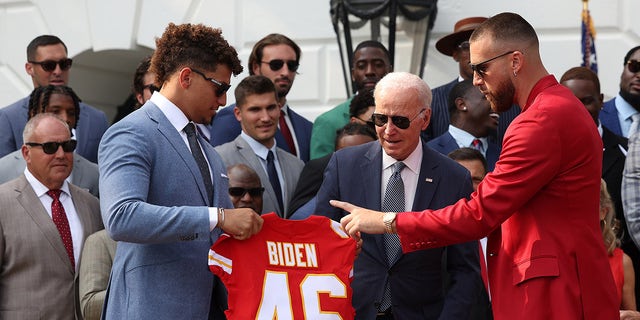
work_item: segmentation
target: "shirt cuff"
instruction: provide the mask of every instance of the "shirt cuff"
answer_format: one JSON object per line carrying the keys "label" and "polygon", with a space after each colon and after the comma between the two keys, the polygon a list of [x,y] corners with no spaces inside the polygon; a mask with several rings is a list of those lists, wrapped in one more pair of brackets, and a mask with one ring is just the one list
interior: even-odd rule
{"label": "shirt cuff", "polygon": [[218,208],[216,207],[209,207],[208,210],[209,210],[209,214],[210,230],[211,231],[217,226],[218,222]]}

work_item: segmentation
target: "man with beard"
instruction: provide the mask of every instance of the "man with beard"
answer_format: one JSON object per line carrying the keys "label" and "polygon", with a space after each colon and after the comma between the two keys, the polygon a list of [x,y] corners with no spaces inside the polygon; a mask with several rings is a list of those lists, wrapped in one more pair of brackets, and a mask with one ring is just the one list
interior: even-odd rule
{"label": "man with beard", "polygon": [[[370,40],[359,43],[354,51],[351,75],[357,93],[361,93],[364,90],[372,90],[378,81],[393,69],[388,51],[384,45],[377,41]],[[336,132],[345,125],[350,122],[350,116],[349,107],[353,98],[352,97],[330,110],[322,114],[314,121],[311,139],[311,159],[320,158],[329,154],[335,150],[335,144]]]}
{"label": "man with beard", "polygon": [[[471,34],[480,23],[484,22],[488,18],[482,17],[470,17],[459,20],[454,27],[454,32],[443,37],[438,40],[435,45],[437,50],[444,55],[452,57],[454,61],[458,64],[459,74],[454,80],[433,89],[432,116],[429,126],[421,134],[422,138],[427,141],[442,135],[448,131],[450,119],[448,99],[453,86],[457,83],[466,80],[472,80],[473,76],[473,72],[469,65],[469,38]],[[497,129],[490,135],[490,140],[501,146],[506,129],[516,116],[520,115],[520,108],[514,106],[500,114],[500,121]]]}
{"label": "man with beard", "polygon": [[479,151],[487,160],[489,171],[492,171],[500,153],[500,147],[488,138],[490,134],[495,133],[498,123],[495,113],[491,112],[490,104],[479,89],[474,87],[471,80],[466,80],[456,84],[452,89],[449,98],[449,112],[451,120],[448,131],[442,135],[428,142],[428,146],[446,155],[456,149],[464,147],[470,147]]}
{"label": "man with beard", "polygon": [[[287,102],[286,97],[290,90],[298,70],[301,54],[301,50],[297,44],[284,35],[274,33],[266,36],[255,44],[249,58],[248,67],[250,75],[264,75],[274,83],[278,96],[278,102],[281,108],[281,116],[278,129],[275,135],[277,146],[294,155],[305,162],[309,160],[312,123],[292,110]],[[214,147],[234,140],[241,132],[240,122],[235,118],[234,111],[235,104],[224,108],[218,112],[212,123],[210,142]]]}
{"label": "man with beard", "polygon": [[493,110],[499,112],[511,107],[513,102],[522,107],[522,113],[511,124],[504,139],[501,155],[493,172],[488,174],[468,200],[463,199],[444,209],[418,212],[378,212],[358,207],[346,202],[332,201],[333,205],[351,213],[340,221],[349,234],[357,239],[363,234],[398,233],[404,253],[479,239],[488,234],[487,253],[488,276],[495,319],[615,319],[619,317],[615,288],[600,230],[598,213],[602,156],[602,143],[594,122],[580,101],[565,87],[561,85],[546,70],[540,58],[538,38],[533,27],[519,15],[512,13],[501,13],[485,21],[475,30],[470,39],[470,58],[475,83],[491,103]]}
{"label": "man with beard", "polygon": [[602,124],[616,134],[624,137],[629,138],[629,130],[633,121],[633,116],[640,113],[640,46],[636,46],[625,55],[623,63],[624,67],[620,79],[620,89],[619,93],[615,98],[605,102],[599,117]]}

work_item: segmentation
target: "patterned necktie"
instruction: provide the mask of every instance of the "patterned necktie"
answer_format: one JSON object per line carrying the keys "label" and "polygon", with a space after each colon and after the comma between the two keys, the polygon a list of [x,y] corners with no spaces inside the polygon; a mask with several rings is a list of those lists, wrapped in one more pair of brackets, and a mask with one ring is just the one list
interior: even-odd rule
{"label": "patterned necktie", "polygon": [[284,212],[283,200],[281,186],[275,166],[273,153],[270,149],[267,156],[267,171],[272,188],[274,189],[280,210],[280,212]]}
{"label": "patterned necktie", "polygon": [[66,213],[59,199],[60,193],[61,195],[61,190],[58,189],[54,190],[49,190],[47,193],[53,200],[51,205],[52,219],[57,228],[62,240],[66,250],[71,263],[73,269],[75,270],[75,261],[73,249],[73,242],[70,230],[70,228]]}
{"label": "patterned necktie", "polygon": [[280,130],[289,148],[291,154],[296,155],[297,155],[295,145],[290,129],[286,123],[285,114],[283,110],[281,110],[279,121],[279,124]]}
{"label": "patterned necktie", "polygon": [[188,141],[191,152],[196,162],[202,176],[209,201],[211,202],[213,198],[213,186],[209,166],[203,154],[197,139],[195,131],[195,125],[190,122],[183,129],[187,136]]}
{"label": "patterned necktie", "polygon": [[632,115],[632,122],[628,135],[629,140],[631,140],[631,137],[638,132],[638,130],[640,123],[640,113],[635,113],[637,114]]}
{"label": "patterned necktie", "polygon": [[[393,172],[388,181],[382,205],[382,211],[387,212],[401,212],[405,211],[405,199],[404,184],[401,176],[401,172],[406,165],[404,163],[399,161],[393,165]],[[397,234],[384,234],[384,238],[385,250],[389,267],[391,267],[401,254],[401,245]],[[389,282],[387,281],[384,294],[379,308],[381,312],[386,311],[392,304],[390,286]]]}
{"label": "patterned necktie", "polygon": [[481,152],[483,151],[483,146],[482,141],[476,138],[472,141],[472,145],[471,147]]}

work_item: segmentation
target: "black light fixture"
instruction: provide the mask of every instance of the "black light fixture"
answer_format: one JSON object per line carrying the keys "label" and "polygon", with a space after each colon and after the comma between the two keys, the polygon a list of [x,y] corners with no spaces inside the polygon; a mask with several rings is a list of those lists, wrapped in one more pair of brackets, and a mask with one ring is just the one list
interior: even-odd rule
{"label": "black light fixture", "polygon": [[[396,38],[396,32],[404,31],[407,36],[412,39],[411,63],[408,71],[422,77],[426,63],[427,52],[430,34],[434,24],[437,13],[437,0],[330,0],[330,12],[335,33],[337,38],[346,90],[348,96],[354,93],[354,86],[351,80],[350,71],[352,64],[354,43],[353,42],[352,30],[363,29],[369,22],[370,30],[363,40],[371,39],[385,43],[389,51],[392,62],[395,66]],[[383,26],[388,30],[388,39],[386,43],[382,40]]]}

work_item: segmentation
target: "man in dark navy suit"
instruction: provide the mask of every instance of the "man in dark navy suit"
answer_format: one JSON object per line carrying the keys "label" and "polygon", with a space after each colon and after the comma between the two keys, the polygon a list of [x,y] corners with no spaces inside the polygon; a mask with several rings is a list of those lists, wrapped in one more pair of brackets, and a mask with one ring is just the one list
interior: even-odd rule
{"label": "man in dark navy suit", "polygon": [[[332,157],[325,171],[325,177],[319,192],[315,213],[327,216],[337,221],[347,213],[329,204],[329,200],[347,201],[371,209],[389,211],[390,204],[399,204],[401,210],[442,208],[470,195],[472,188],[469,171],[451,159],[429,148],[420,138],[420,132],[429,124],[431,92],[427,84],[417,76],[408,73],[396,72],[385,75],[377,85],[374,93],[376,108],[372,117],[380,140],[336,151]],[[355,261],[353,283],[353,305],[356,310],[356,319],[469,319],[471,306],[475,301],[482,285],[479,268],[478,245],[476,241],[434,249],[417,251],[409,254],[402,254],[399,246],[394,245],[396,238],[362,233],[362,250]],[[443,264],[449,274],[452,284],[445,295],[443,288]]]}
{"label": "man in dark navy suit", "polygon": [[[297,44],[287,37],[281,34],[269,34],[255,44],[249,58],[248,67],[250,75],[263,75],[272,80],[276,88],[282,112],[278,130],[275,136],[277,146],[295,155],[305,162],[309,160],[312,123],[308,120],[292,110],[288,104],[286,98],[294,81],[299,65],[301,50]],[[235,103],[220,110],[214,118],[211,128],[211,138],[210,142],[214,147],[234,140],[241,132],[240,122],[235,118],[233,110]]]}

